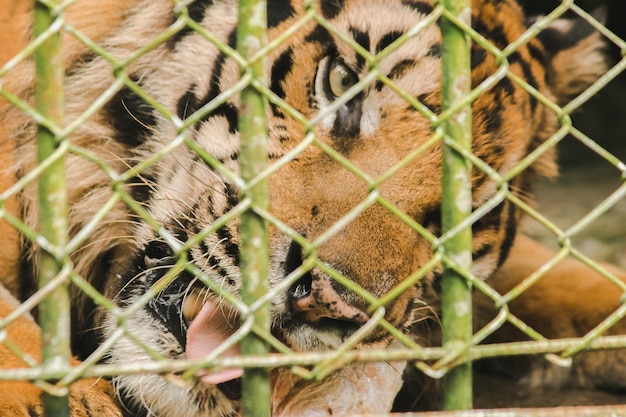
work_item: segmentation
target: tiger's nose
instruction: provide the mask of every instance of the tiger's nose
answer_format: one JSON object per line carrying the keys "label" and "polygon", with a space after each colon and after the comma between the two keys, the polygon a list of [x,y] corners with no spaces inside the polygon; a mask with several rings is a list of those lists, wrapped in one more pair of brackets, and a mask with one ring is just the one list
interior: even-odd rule
{"label": "tiger's nose", "polygon": [[317,268],[313,268],[291,287],[290,292],[291,305],[293,313],[302,317],[307,321],[314,323],[324,319],[330,319],[351,322],[359,325],[363,325],[369,320],[369,316],[362,310],[346,302],[342,298],[333,286],[333,281],[329,276]]}

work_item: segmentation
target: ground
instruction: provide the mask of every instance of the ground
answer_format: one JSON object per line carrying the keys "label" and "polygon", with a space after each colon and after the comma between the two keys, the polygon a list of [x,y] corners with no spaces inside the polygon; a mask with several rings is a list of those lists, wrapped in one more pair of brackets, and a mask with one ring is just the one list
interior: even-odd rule
{"label": "ground", "polygon": [[[572,226],[618,189],[623,182],[617,169],[606,162],[588,162],[580,161],[564,168],[557,181],[543,181],[536,190],[537,210],[564,230]],[[609,262],[626,270],[626,198],[623,197],[600,217],[573,237],[574,246],[593,259]],[[529,235],[538,239],[550,247],[558,248],[555,237],[541,225],[528,219],[525,223],[525,229]],[[626,189],[621,193],[626,194]]]}
{"label": "ground", "polygon": [[[621,174],[616,168],[598,158],[586,154],[585,158],[574,158],[565,165],[558,180],[541,182],[536,190],[537,210],[560,227],[565,229],[570,227],[580,220],[600,203],[619,188],[626,178],[622,179]],[[518,386],[502,378],[478,374],[475,379],[475,408],[542,407],[550,407],[574,405],[601,405],[626,404],[626,393],[611,393],[603,391],[583,390],[554,391],[548,390],[534,390]],[[600,217],[573,238],[574,246],[593,259],[610,262],[626,269],[626,198],[623,197]],[[524,224],[527,233],[551,247],[558,248],[554,235],[537,222],[528,220]]]}

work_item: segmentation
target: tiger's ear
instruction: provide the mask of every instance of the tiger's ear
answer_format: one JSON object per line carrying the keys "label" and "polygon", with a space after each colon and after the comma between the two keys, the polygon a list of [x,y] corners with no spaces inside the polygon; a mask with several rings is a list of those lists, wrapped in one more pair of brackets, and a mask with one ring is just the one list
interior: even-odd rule
{"label": "tiger's ear", "polygon": [[[545,29],[539,33],[538,38],[543,45],[546,53],[547,69],[547,82],[558,105],[565,105],[600,77],[608,68],[606,57],[606,45],[602,36],[592,25],[582,18],[578,17],[573,19],[563,18],[555,20]],[[602,7],[593,12],[592,17],[602,23],[606,21],[607,10]]]}

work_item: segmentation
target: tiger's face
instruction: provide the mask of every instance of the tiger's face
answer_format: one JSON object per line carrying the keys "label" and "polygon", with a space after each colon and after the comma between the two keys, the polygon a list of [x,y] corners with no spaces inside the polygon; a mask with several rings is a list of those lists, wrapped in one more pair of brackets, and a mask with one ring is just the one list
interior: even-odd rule
{"label": "tiger's face", "polygon": [[[354,51],[351,46],[313,21],[273,51],[268,61],[269,87],[286,105],[272,105],[268,112],[270,163],[281,165],[269,178],[271,215],[291,231],[287,234],[272,225],[270,233],[270,287],[283,287],[272,300],[272,320],[276,336],[295,350],[334,350],[369,319],[369,302],[332,279],[327,269],[343,275],[375,297],[382,297],[426,263],[432,256],[430,243],[383,204],[394,206],[420,225],[430,217],[434,229],[440,200],[441,145],[424,145],[434,134],[430,120],[394,91],[399,88],[414,99],[429,97],[429,106],[438,107],[440,33],[436,24],[427,25],[418,35],[389,50],[376,66],[384,81],[375,78],[365,58]],[[152,216],[179,245],[191,239],[200,240],[187,251],[189,260],[203,275],[236,296],[240,289],[238,220],[234,218],[214,233],[203,232],[239,204],[237,185],[188,148],[178,147],[142,175],[146,183],[138,186],[153,188],[145,202]],[[339,32],[347,34],[373,57],[425,20],[432,6],[375,2],[348,3],[342,8],[329,10],[321,8]],[[138,224],[138,246],[130,268],[122,262],[122,293],[112,295],[126,301],[140,296],[166,274],[175,260],[174,249],[146,223]],[[189,138],[233,172],[238,172],[237,97],[231,97],[190,129]],[[212,65],[213,77],[207,77],[206,71],[186,71],[188,89],[171,102],[183,121],[239,81],[238,64],[213,49],[206,65]],[[183,312],[190,312],[174,330],[181,352],[187,342],[186,333],[197,313],[204,317],[196,296],[186,297],[203,291],[204,284],[185,271],[149,305],[147,311],[171,324]],[[128,107],[133,100],[126,96],[110,102],[105,110],[138,118],[142,129],[150,122],[150,139],[137,146],[146,157],[172,142],[175,136],[171,123],[149,109],[149,116]],[[417,310],[424,305],[421,287],[432,285],[433,270],[423,282],[418,282],[387,305],[387,319],[396,327],[407,329],[417,318]],[[397,171],[374,187],[382,202],[374,200],[333,233],[331,227],[373,196],[371,184],[395,166]],[[204,18],[208,28],[236,12],[232,5],[218,4]],[[184,53],[197,43],[215,49],[199,35],[191,33],[178,40],[172,51]],[[318,264],[299,272],[308,256],[295,234],[315,244]],[[292,15],[274,24],[269,36],[281,34],[305,10],[294,5]],[[315,142],[307,146],[307,126],[288,114],[289,107],[307,120],[318,119],[312,127]],[[332,158],[322,146],[336,150],[362,173],[360,177]],[[363,342],[368,345],[386,346],[391,339],[385,331],[376,331]],[[362,89],[346,99],[345,94],[360,81],[372,78]],[[379,17],[376,21],[359,19],[363,6]],[[151,75],[144,76],[139,85],[149,90],[152,83]],[[426,148],[420,155],[406,159],[421,147]],[[419,184],[414,193],[406,184]],[[185,59],[173,58],[176,67]]]}
{"label": "tiger's face", "polygon": [[[404,332],[435,306],[440,287],[440,265],[427,266],[433,257],[432,237],[440,234],[442,140],[438,137],[441,37],[430,1],[348,0],[344,2],[319,2],[315,7],[336,32],[311,19],[271,51],[265,61],[272,98],[268,109],[270,176],[270,273],[272,334],[297,351],[335,349],[371,318],[371,302],[410,280],[403,293],[385,303],[385,319]],[[233,1],[195,2],[189,6],[189,16],[225,45],[218,49],[205,35],[184,27],[127,66],[128,84],[109,96],[106,104],[73,134],[73,142],[102,157],[117,172],[143,164],[125,190],[150,217],[142,220],[136,210],[119,203],[74,258],[77,270],[126,312],[123,322],[131,337],[119,336],[120,315],[107,311],[96,316],[96,327],[105,326],[103,337],[116,338],[108,357],[111,363],[148,362],[154,357],[202,359],[238,329],[240,312],[223,299],[226,293],[238,299],[241,287],[240,259],[238,154],[239,65],[224,50],[235,47],[236,5]],[[507,55],[508,73],[489,80],[499,69],[496,58],[476,44],[472,48],[472,86],[489,85],[472,104],[473,153],[503,176],[556,130],[556,116],[515,81],[518,77],[551,100],[565,99],[600,72],[597,38],[565,24],[551,34],[570,39],[560,50],[536,37]],[[176,386],[159,375],[120,376],[115,379],[122,400],[140,415],[201,417],[237,414],[238,403],[227,383],[239,374],[235,371],[209,375],[191,387]],[[473,224],[473,273],[485,279],[505,260],[516,231],[518,209],[504,198]],[[126,58],[176,20],[169,1],[141,1],[101,43],[117,60]],[[110,195],[110,177],[77,155],[69,155],[69,194],[73,205],[70,226],[76,233]],[[68,119],[76,117],[114,81],[109,61],[87,54],[76,54],[67,71]],[[513,0],[499,2],[473,1],[473,27],[501,50],[525,32],[524,16]],[[512,194],[523,198],[534,175],[553,173],[552,156],[548,150],[523,172],[503,181],[475,167],[472,173],[472,205],[478,209],[507,187]],[[269,1],[268,10],[269,39],[274,39],[306,15],[302,2]],[[385,347],[394,339],[380,327],[361,340],[361,347]],[[566,72],[551,63],[557,58],[571,60]],[[348,289],[337,274],[356,285]],[[586,66],[581,51],[593,62]],[[560,90],[549,83],[558,78]]]}

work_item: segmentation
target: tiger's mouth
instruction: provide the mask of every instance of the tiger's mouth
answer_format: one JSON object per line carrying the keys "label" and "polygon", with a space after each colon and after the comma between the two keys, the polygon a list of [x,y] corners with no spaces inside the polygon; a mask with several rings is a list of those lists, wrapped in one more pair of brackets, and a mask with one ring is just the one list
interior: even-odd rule
{"label": "tiger's mouth", "polygon": [[[367,310],[368,304],[354,293],[344,287],[318,268],[314,267],[304,274],[272,303],[272,334],[295,351],[320,351],[336,349],[370,320]],[[242,317],[238,310],[206,288],[188,272],[184,271],[147,304],[147,309],[156,318],[176,337],[189,360],[202,361],[240,355],[239,343],[232,338],[240,327]],[[157,283],[168,271],[173,261],[172,257],[161,257],[157,261],[149,260],[146,264],[145,280],[143,284],[147,290]],[[243,373],[240,368],[210,369],[208,373],[198,375],[202,381],[208,384],[219,384],[236,379]],[[302,265],[302,249],[297,245],[292,243],[286,260],[279,274],[286,276]],[[367,335],[364,344],[375,335]]]}
{"label": "tiger's mouth", "polygon": [[[204,360],[213,355],[221,357],[237,356],[240,352],[237,344],[228,343],[228,339],[239,329],[239,316],[223,302],[207,295],[205,291],[194,289],[183,301],[181,309],[182,317],[188,325],[186,337],[186,355],[189,360]],[[221,384],[239,378],[244,371],[239,368],[226,368],[207,373],[198,375],[203,382],[209,384]]]}
{"label": "tiger's mouth", "polygon": [[[331,278],[314,267],[289,288],[285,297],[281,301],[286,312],[273,322],[272,333],[280,340],[296,351],[317,351],[335,349],[343,343],[370,319],[366,312],[344,300],[345,296],[340,295]],[[212,356],[219,357],[235,356],[239,354],[238,344],[228,340],[240,327],[240,314],[226,302],[210,294],[206,289],[194,288],[183,299],[180,308],[182,318],[186,325],[185,341],[187,358],[191,360],[203,360]],[[241,369],[227,369],[201,376],[203,382],[216,384],[241,375]]]}
{"label": "tiger's mouth", "polygon": [[317,268],[313,268],[300,279],[289,291],[288,296],[292,317],[312,324],[334,322],[355,324],[359,326],[364,324],[369,320],[369,316],[360,308],[345,301],[331,278]]}
{"label": "tiger's mouth", "polygon": [[[291,286],[281,300],[284,305],[277,308],[282,311],[281,317],[273,330],[274,334],[292,348],[299,351],[316,350],[326,350],[336,348],[354,333],[370,319],[366,312],[367,306],[366,302],[333,279],[316,266],[306,272],[295,282]],[[302,266],[305,256],[303,249],[300,245],[293,241],[288,244],[286,257],[283,264],[281,273],[286,277]]]}
{"label": "tiger's mouth", "polygon": [[[279,320],[274,321],[272,333],[290,347],[299,351],[324,350],[336,348],[368,321],[369,317],[365,312],[343,300],[331,283],[331,278],[314,268],[299,280],[287,291],[286,302],[287,313]],[[211,354],[223,357],[239,354],[237,346],[222,349],[222,344],[236,332],[240,325],[240,316],[233,307],[211,295],[205,289],[195,288],[183,300],[180,308],[182,317],[187,326],[186,337],[186,350],[188,359],[195,360],[205,359]],[[213,377],[209,375],[202,379],[206,382],[218,380],[223,376]]]}
{"label": "tiger's mouth", "polygon": [[370,319],[369,315],[364,311],[365,307],[358,303],[350,302],[350,297],[357,298],[316,267],[302,276],[287,292],[286,301],[286,313],[281,322],[273,332],[290,347],[300,351],[320,351],[336,349]]}

